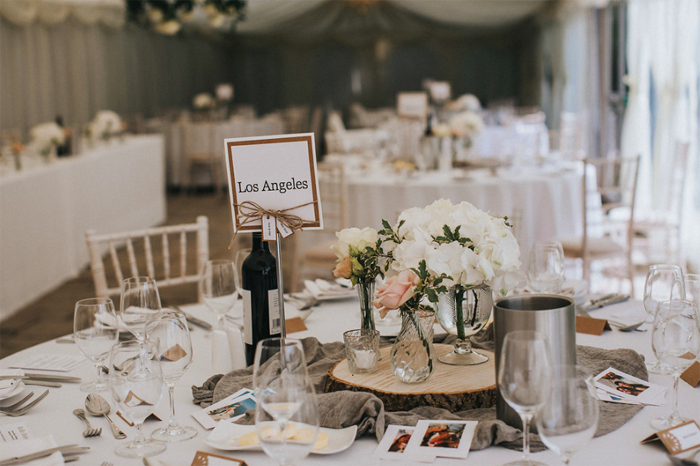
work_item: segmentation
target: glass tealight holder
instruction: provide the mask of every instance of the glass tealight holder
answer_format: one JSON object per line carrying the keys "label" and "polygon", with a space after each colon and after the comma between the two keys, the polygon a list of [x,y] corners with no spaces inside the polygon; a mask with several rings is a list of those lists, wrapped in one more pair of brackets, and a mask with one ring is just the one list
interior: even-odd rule
{"label": "glass tealight holder", "polygon": [[356,329],[347,331],[343,335],[344,339],[346,356],[348,361],[348,368],[352,374],[368,374],[376,371],[379,359],[379,331],[374,329]]}

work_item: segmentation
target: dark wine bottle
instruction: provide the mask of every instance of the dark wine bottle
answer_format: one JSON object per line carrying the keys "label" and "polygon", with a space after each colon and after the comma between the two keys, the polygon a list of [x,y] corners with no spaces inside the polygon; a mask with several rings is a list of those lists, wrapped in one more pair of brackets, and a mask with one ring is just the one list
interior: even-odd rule
{"label": "dark wine bottle", "polygon": [[242,298],[244,315],[244,339],[246,351],[246,362],[249,367],[254,363],[255,350],[258,342],[262,339],[281,336],[281,313],[278,292],[276,262],[275,258],[270,252],[268,243],[262,240],[262,233],[253,233],[252,242],[252,251],[244,261],[241,267]]}

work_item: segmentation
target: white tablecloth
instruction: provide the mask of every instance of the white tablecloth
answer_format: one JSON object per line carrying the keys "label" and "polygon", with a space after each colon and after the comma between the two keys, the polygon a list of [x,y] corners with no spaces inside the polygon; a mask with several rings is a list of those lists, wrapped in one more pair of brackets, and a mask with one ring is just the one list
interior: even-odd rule
{"label": "white tablecloth", "polygon": [[381,220],[385,219],[394,225],[400,212],[409,207],[423,207],[442,197],[455,203],[466,201],[493,215],[508,216],[515,225],[515,233],[521,248],[521,260],[525,265],[531,247],[535,241],[579,234],[582,230],[582,200],[581,175],[572,170],[523,169],[519,173],[505,172],[495,177],[482,170],[467,179],[456,179],[450,174],[439,172],[431,172],[408,177],[386,172],[378,172],[347,176],[348,192],[348,225],[362,228],[366,226],[381,228]]}
{"label": "white tablecloth", "polygon": [[123,141],[115,141],[88,150],[81,155],[58,159],[52,163],[0,177],[0,319],[5,317],[78,273],[89,261],[84,232],[91,229],[104,233],[149,227],[163,222],[166,216],[163,137],[158,135],[128,137]]}
{"label": "white tablecloth", "polygon": [[[127,460],[116,456],[113,451],[120,441],[114,440],[105,420],[91,418],[92,423],[103,429],[101,437],[85,439],[81,436],[85,424],[71,414],[73,409],[83,407],[86,394],[74,384],[66,384],[61,388],[51,388],[48,398],[22,418],[0,417],[0,424],[4,425],[20,421],[26,422],[35,436],[53,435],[59,445],[75,444],[90,446],[92,451],[82,457],[81,464],[97,465],[106,460],[117,465],[142,464],[136,460]],[[197,427],[199,434],[192,440],[168,445],[167,450],[156,458],[174,466],[188,466],[191,462],[197,449],[244,459],[250,466],[277,464],[260,452],[220,452],[206,445],[204,440],[208,434],[190,415],[201,408],[192,403],[191,385],[201,385],[212,373],[210,351],[211,339],[207,339],[205,331],[198,328],[192,332],[194,343],[194,362],[175,388],[177,415],[180,423]],[[603,437],[591,440],[584,450],[574,456],[573,463],[580,465],[597,465],[601,464],[647,466],[670,465],[662,448],[652,445],[639,445],[642,439],[654,432],[649,423],[654,418],[668,414],[669,405],[657,407],[646,407],[621,428]],[[341,340],[343,330],[358,327],[360,320],[357,299],[333,303],[327,302],[316,308],[306,321],[309,330],[291,335],[296,338],[315,336],[324,342]],[[650,333],[609,331],[601,336],[577,334],[577,343],[609,349],[630,348],[647,357],[653,357],[650,342]],[[337,465],[385,465],[389,463],[370,457],[377,443],[373,436],[359,438],[347,451],[331,456],[312,455],[298,464]],[[461,465],[498,466],[520,458],[520,453],[500,447],[492,447],[481,451],[471,452],[465,462],[439,458],[434,464],[443,465]],[[6,368],[34,354],[46,353],[80,355],[75,345],[48,342],[0,360],[0,368]],[[681,381],[680,385],[681,415],[700,421],[700,405],[698,401],[698,390]],[[595,312],[595,316],[625,315],[645,316],[641,303],[634,301],[607,307]],[[83,365],[69,373],[91,380],[94,376],[95,368],[85,360]],[[532,455],[535,459],[553,466],[561,464],[553,452],[546,451]],[[110,417],[133,439],[135,431],[114,415]],[[650,381],[671,387],[671,377],[652,375]],[[144,432],[150,433],[163,424],[153,421],[146,421]],[[296,315],[296,311],[287,306],[288,317]],[[32,387],[36,394],[43,393],[43,387]],[[115,406],[110,393],[104,395]]]}
{"label": "white tablecloth", "polygon": [[545,124],[528,124],[517,122],[506,126],[495,126],[489,125],[484,127],[482,132],[474,138],[469,154],[474,157],[488,157],[509,158],[514,157],[526,160],[533,160],[538,156],[544,156],[550,152],[548,130]]}

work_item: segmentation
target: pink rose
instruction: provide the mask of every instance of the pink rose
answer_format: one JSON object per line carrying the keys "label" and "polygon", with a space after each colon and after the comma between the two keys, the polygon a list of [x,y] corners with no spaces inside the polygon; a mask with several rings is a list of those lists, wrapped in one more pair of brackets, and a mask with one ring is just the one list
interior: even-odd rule
{"label": "pink rose", "polygon": [[347,256],[340,260],[333,271],[333,275],[336,277],[348,279],[351,277],[352,271],[352,261],[350,256]]}
{"label": "pink rose", "polygon": [[380,286],[375,294],[375,299],[372,304],[379,309],[382,319],[389,310],[397,309],[416,294],[415,288],[420,282],[419,278],[412,270],[404,270],[397,276],[390,277],[385,283]]}

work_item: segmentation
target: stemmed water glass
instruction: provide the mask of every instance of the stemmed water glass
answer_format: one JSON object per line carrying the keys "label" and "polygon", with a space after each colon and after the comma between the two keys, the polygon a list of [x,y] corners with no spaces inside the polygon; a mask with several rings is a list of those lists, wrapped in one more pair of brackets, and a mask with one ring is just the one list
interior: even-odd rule
{"label": "stemmed water glass", "polygon": [[75,306],[74,317],[74,339],[81,353],[95,365],[98,375],[95,381],[81,385],[80,389],[89,392],[105,391],[109,388],[108,381],[103,377],[101,368],[104,361],[108,358],[111,347],[117,342],[119,333],[116,315],[113,302],[110,298],[91,298],[78,301]]}
{"label": "stemmed water glass", "polygon": [[545,402],[550,393],[549,386],[551,377],[550,364],[548,358],[547,342],[542,334],[532,331],[514,331],[507,334],[504,340],[500,360],[498,375],[498,384],[501,395],[508,404],[520,415],[523,426],[523,457],[518,461],[509,463],[505,466],[541,466],[544,464],[530,460],[530,446],[529,437],[530,423],[538,410]]}
{"label": "stemmed water glass", "polygon": [[598,403],[591,377],[587,380],[573,376],[564,375],[560,377],[555,377],[551,384],[551,388],[544,404],[537,413],[536,422],[539,436],[546,446],[557,454],[565,464],[569,464],[572,455],[581,449],[594,435],[597,427],[598,419]]}
{"label": "stemmed water glass", "polygon": [[224,317],[234,306],[238,297],[236,278],[237,274],[234,263],[228,260],[210,260],[205,263],[199,281],[200,292],[203,299],[208,308],[218,316],[218,329],[224,329]]}
{"label": "stemmed water glass", "polygon": [[169,426],[154,431],[150,436],[154,439],[169,442],[183,441],[194,437],[199,432],[192,426],[180,426],[175,417],[175,406],[174,389],[177,382],[187,370],[191,363],[193,355],[192,342],[185,315],[180,312],[172,311],[165,311],[151,317],[146,324],[146,340],[154,344],[157,356],[160,361],[164,380],[169,392],[170,410]]}
{"label": "stemmed water glass", "polygon": [[121,288],[120,317],[124,326],[141,342],[145,341],[145,326],[148,319],[154,314],[162,312],[161,303],[158,288],[155,280],[149,277],[141,276],[143,277],[133,277],[123,280]]}
{"label": "stemmed water glass", "polygon": [[663,430],[687,421],[678,413],[678,384],[681,373],[691,365],[700,355],[700,318],[696,305],[688,301],[682,300],[670,300],[659,303],[655,318],[652,336],[652,347],[657,358],[673,377],[674,385],[674,401],[671,413],[668,417],[654,419],[651,424],[656,430]]}
{"label": "stemmed water glass", "polygon": [[684,287],[686,296],[686,300],[694,303],[696,307],[700,307],[700,274],[683,274],[684,282]]}
{"label": "stemmed water glass", "polygon": [[541,293],[556,294],[561,292],[564,280],[564,256],[562,244],[558,241],[543,241],[535,244],[531,250],[528,269],[528,282],[531,289],[535,292]]}
{"label": "stemmed water glass", "polygon": [[[672,299],[685,299],[685,289],[683,275],[681,268],[677,265],[665,264],[657,264],[649,267],[645,282],[643,304],[644,308],[653,323],[656,311],[660,302],[666,301]],[[668,374],[667,369],[657,361],[646,365],[649,372],[659,374]]]}
{"label": "stemmed water glass", "polygon": [[164,451],[166,447],[164,443],[153,440],[148,440],[143,436],[142,425],[145,419],[154,412],[162,397],[164,390],[163,376],[159,359],[154,345],[147,341],[127,341],[114,346],[110,353],[110,386],[112,395],[120,410],[137,428],[137,437],[131,443],[117,447],[114,452],[120,456],[131,458],[140,458],[154,455]]}
{"label": "stemmed water glass", "polygon": [[288,465],[304,458],[309,454],[316,440],[319,426],[318,407],[313,387],[308,378],[304,353],[301,342],[292,339],[272,338],[260,341],[256,349],[254,368],[254,384],[256,400],[256,428],[261,445],[267,455],[278,461],[280,465]]}

